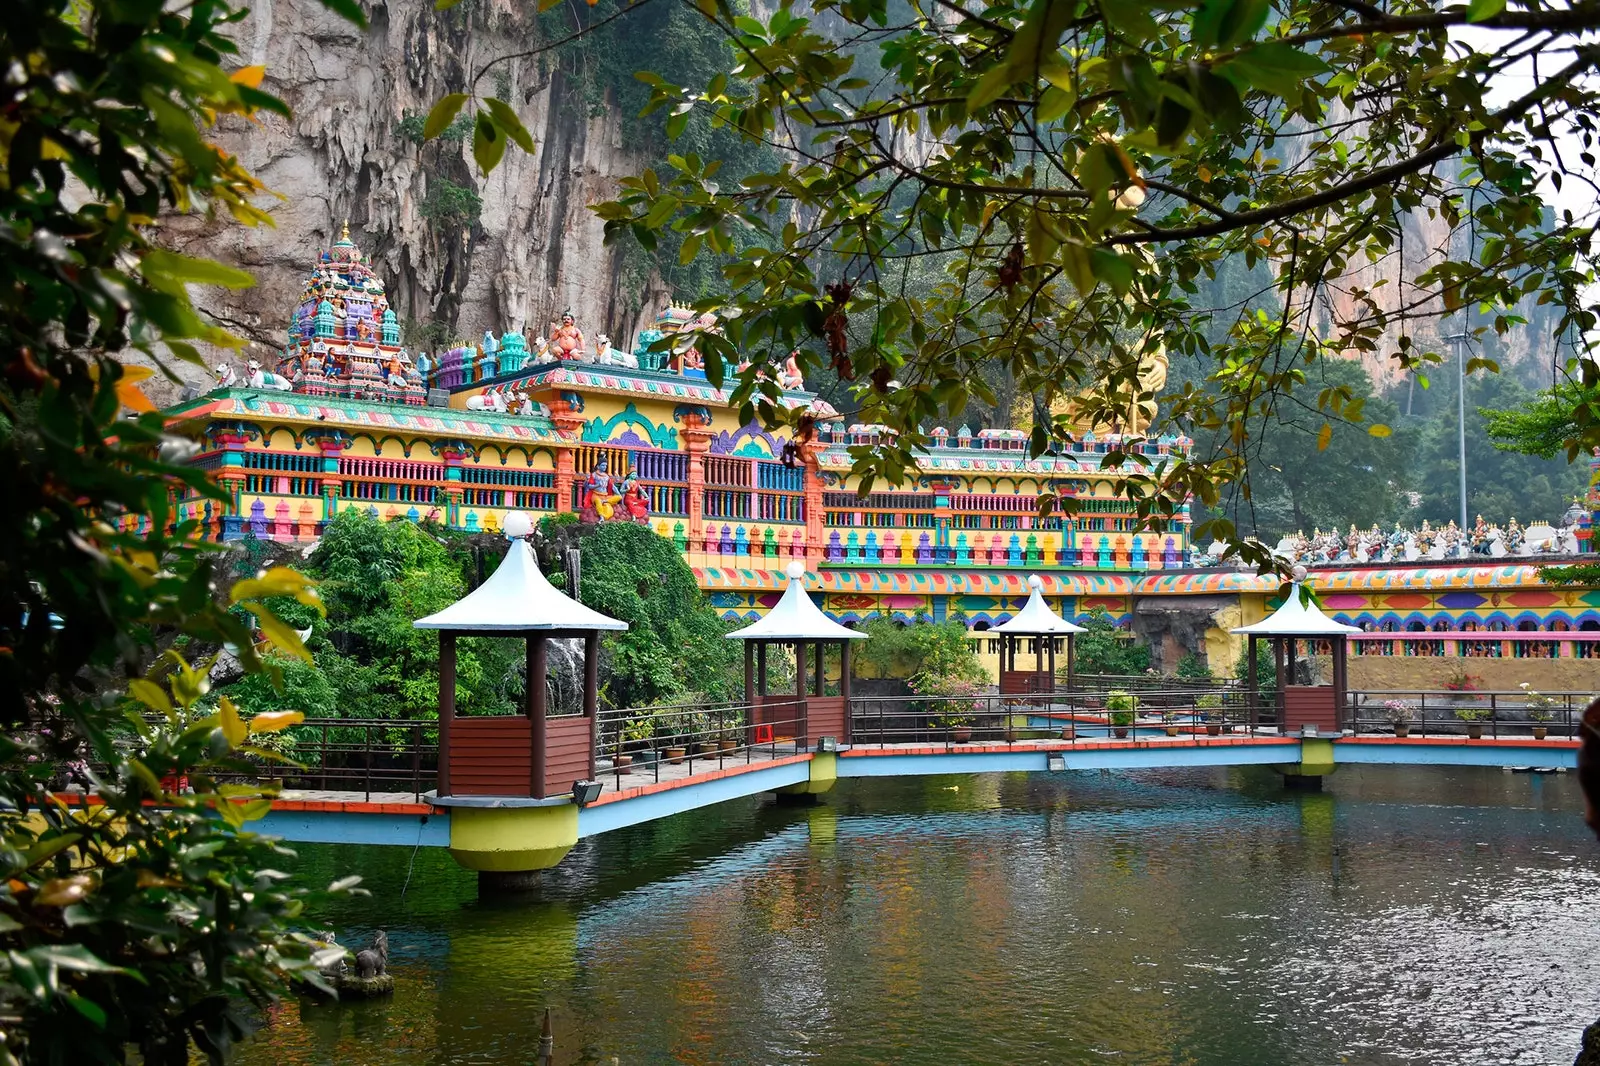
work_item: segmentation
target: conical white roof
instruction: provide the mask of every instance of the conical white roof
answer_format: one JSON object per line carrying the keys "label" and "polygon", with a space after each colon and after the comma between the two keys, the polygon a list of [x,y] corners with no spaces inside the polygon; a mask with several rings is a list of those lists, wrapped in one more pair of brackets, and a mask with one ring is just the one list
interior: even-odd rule
{"label": "conical white roof", "polygon": [[1085,629],[1064,619],[1047,605],[1042,596],[1043,580],[1036,575],[1031,575],[1028,580],[1031,595],[1025,607],[1005,623],[993,627],[981,635],[988,637],[997,634],[1016,636],[1041,636],[1083,633]]}
{"label": "conical white roof", "polygon": [[493,574],[476,589],[449,607],[414,623],[415,628],[472,632],[549,631],[624,631],[629,625],[596,612],[554,588],[540,571],[532,549],[525,539],[513,539],[508,553]]}
{"label": "conical white roof", "polygon": [[791,563],[787,570],[790,581],[782,598],[767,614],[747,627],[729,634],[728,639],[780,641],[850,640],[864,639],[865,635],[852,630],[826,617],[806,593],[804,587],[805,565],[797,560]]}
{"label": "conical white roof", "polygon": [[1236,634],[1274,637],[1337,636],[1362,633],[1359,627],[1344,624],[1329,618],[1308,598],[1302,598],[1300,582],[1294,582],[1283,604],[1265,619],[1249,625],[1235,628],[1230,632]]}

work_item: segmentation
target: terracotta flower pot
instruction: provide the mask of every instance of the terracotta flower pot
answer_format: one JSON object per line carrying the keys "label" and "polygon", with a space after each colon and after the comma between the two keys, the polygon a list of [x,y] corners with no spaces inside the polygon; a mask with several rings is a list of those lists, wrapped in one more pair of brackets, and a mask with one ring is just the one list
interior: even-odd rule
{"label": "terracotta flower pot", "polygon": [[1125,726],[1117,726],[1112,728],[1115,738],[1125,738],[1128,736],[1129,728]]}
{"label": "terracotta flower pot", "polygon": [[1544,740],[1547,735],[1547,727],[1542,725],[1537,725],[1532,728],[1532,735],[1535,740]]}
{"label": "terracotta flower pot", "polygon": [[953,727],[950,731],[950,738],[953,743],[966,743],[970,741],[972,736],[972,731],[970,727]]}
{"label": "terracotta flower pot", "polygon": [[1179,737],[1179,727],[1175,725],[1168,725],[1165,727],[1166,735],[1170,737]]}
{"label": "terracotta flower pot", "polygon": [[670,763],[677,764],[683,762],[688,750],[682,746],[672,746],[663,749],[663,757]]}
{"label": "terracotta flower pot", "polygon": [[1068,741],[1075,740],[1075,728],[1071,724],[1061,729],[1060,734],[1060,739]]}
{"label": "terracotta flower pot", "polygon": [[1394,726],[1394,735],[1398,738],[1404,738],[1408,736],[1410,731],[1410,725],[1402,723],[1396,723]]}
{"label": "terracotta flower pot", "polygon": [[718,751],[722,753],[729,753],[735,750],[738,746],[738,741],[731,739],[722,739],[717,742]]}
{"label": "terracotta flower pot", "polygon": [[626,773],[631,772],[631,765],[634,757],[630,754],[618,754],[613,757],[613,764],[615,769],[620,773]]}
{"label": "terracotta flower pot", "polygon": [[1207,736],[1220,736],[1222,731],[1221,723],[1207,723],[1205,727]]}
{"label": "terracotta flower pot", "polygon": [[1467,726],[1467,734],[1469,738],[1474,740],[1482,738],[1484,733],[1484,725],[1480,722],[1470,722]]}

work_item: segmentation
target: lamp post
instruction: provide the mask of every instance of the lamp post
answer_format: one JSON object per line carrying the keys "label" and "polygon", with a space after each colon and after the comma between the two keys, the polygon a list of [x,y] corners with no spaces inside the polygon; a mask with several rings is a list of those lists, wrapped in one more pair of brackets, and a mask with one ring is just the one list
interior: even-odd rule
{"label": "lamp post", "polygon": [[1464,367],[1466,346],[1470,338],[1470,333],[1462,332],[1446,336],[1456,348],[1458,376],[1458,478],[1460,517],[1460,527],[1464,532],[1468,527],[1465,414],[1465,378]]}

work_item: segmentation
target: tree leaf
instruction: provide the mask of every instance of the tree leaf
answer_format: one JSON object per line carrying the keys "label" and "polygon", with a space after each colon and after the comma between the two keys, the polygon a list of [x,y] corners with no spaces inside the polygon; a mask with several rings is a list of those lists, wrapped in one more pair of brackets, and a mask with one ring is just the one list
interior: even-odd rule
{"label": "tree leaf", "polygon": [[1503,11],[1506,5],[1505,0],[1470,0],[1468,7],[1467,20],[1470,23],[1482,22],[1498,15]]}
{"label": "tree leaf", "polygon": [[231,82],[253,89],[258,89],[263,81],[266,67],[261,65],[245,66],[228,75]]}
{"label": "tree leaf", "polygon": [[440,98],[430,110],[423,127],[423,135],[425,139],[434,139],[441,135],[455,119],[468,99],[468,93],[452,93]]}
{"label": "tree leaf", "polygon": [[1329,69],[1322,59],[1288,45],[1276,42],[1264,42],[1241,52],[1217,69],[1240,75],[1251,87],[1285,98],[1299,96],[1306,80],[1326,73]]}
{"label": "tree leaf", "polygon": [[535,142],[515,111],[503,101],[495,98],[488,98],[485,102],[498,126],[527,153],[532,154],[535,150]]}
{"label": "tree leaf", "polygon": [[1000,98],[1016,79],[1008,62],[1001,62],[984,74],[969,93],[967,107],[969,113],[981,110]]}
{"label": "tree leaf", "polygon": [[248,724],[251,734],[266,733],[274,733],[305,721],[305,714],[297,709],[287,711],[264,712],[251,718]]}
{"label": "tree leaf", "polygon": [[507,141],[507,137],[488,112],[478,112],[474,126],[472,150],[474,159],[485,175],[491,173],[503,158]]}
{"label": "tree leaf", "polygon": [[365,28],[367,24],[364,12],[356,0],[320,0],[323,6],[335,13],[340,15],[361,28]]}
{"label": "tree leaf", "polygon": [[1319,431],[1317,439],[1317,451],[1325,451],[1331,442],[1332,432],[1333,432],[1331,424],[1325,422]]}
{"label": "tree leaf", "polygon": [[1391,436],[1392,431],[1389,426],[1375,423],[1368,427],[1368,432],[1370,436],[1377,438],[1386,438]]}
{"label": "tree leaf", "polygon": [[255,278],[249,273],[212,260],[185,256],[159,249],[151,249],[140,259],[140,273],[153,284],[162,282],[180,285],[187,283],[218,286],[237,290],[255,285]]}
{"label": "tree leaf", "polygon": [[224,696],[219,699],[218,714],[219,725],[230,746],[236,747],[245,741],[250,731],[239,715],[236,707],[229,697]]}
{"label": "tree leaf", "polygon": [[309,663],[313,661],[310,653],[305,647],[295,629],[277,617],[269,608],[254,602],[248,602],[243,605],[246,610],[256,616],[257,624],[265,637],[276,647]]}
{"label": "tree leaf", "polygon": [[325,606],[317,590],[316,582],[289,567],[275,566],[252,578],[242,579],[234,583],[230,592],[231,603],[237,604],[250,599],[262,599],[279,596],[292,597],[302,604],[315,608],[325,615]]}
{"label": "tree leaf", "polygon": [[129,695],[151,709],[167,713],[171,713],[172,707],[166,691],[152,681],[142,678],[134,678],[128,684]]}

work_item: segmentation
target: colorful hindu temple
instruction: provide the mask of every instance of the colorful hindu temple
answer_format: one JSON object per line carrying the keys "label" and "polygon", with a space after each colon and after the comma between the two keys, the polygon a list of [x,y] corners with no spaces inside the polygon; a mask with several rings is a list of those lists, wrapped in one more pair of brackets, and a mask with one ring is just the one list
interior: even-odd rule
{"label": "colorful hindu temple", "polygon": [[[782,403],[812,415],[816,434],[802,441],[740,421],[724,390],[709,383],[686,333],[715,323],[671,307],[626,350],[566,316],[533,340],[513,331],[432,354],[407,352],[381,282],[346,233],[313,265],[275,368],[219,366],[217,388],[172,409],[172,416],[203,423],[202,464],[231,495],[227,508],[189,499],[180,506],[219,539],[311,540],[338,511],[359,506],[387,519],[432,520],[466,531],[498,531],[510,512],[582,514],[587,520],[644,522],[677,545],[715,605],[730,618],[752,620],[779,600],[790,560],[804,560],[824,611],[846,625],[880,614],[906,621],[962,616],[979,631],[1009,619],[1028,600],[1028,576],[1038,574],[1049,606],[1079,620],[1096,609],[1152,639],[1157,666],[1170,669],[1185,651],[1228,666],[1237,650],[1229,629],[1262,617],[1276,604],[1277,581],[1212,565],[1216,544],[1199,552],[1189,539],[1188,508],[1167,532],[1142,531],[1118,473],[1100,469],[1106,452],[1132,449],[1154,459],[1188,449],[1186,437],[1144,438],[1086,431],[1072,448],[1032,459],[1020,429],[935,428],[910,485],[859,494],[849,449],[882,442],[884,427],[846,423],[833,407],[806,389],[794,358],[776,375]],[[1321,534],[1285,543],[1285,550],[1313,565],[1311,582],[1335,617],[1375,633],[1353,647],[1352,685],[1363,687],[1362,659],[1562,658],[1598,677],[1600,590],[1547,587],[1530,552],[1588,550],[1589,511],[1560,525],[1494,530]],[[1037,497],[1049,491],[1074,501],[1072,516],[1038,517]]]}

